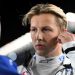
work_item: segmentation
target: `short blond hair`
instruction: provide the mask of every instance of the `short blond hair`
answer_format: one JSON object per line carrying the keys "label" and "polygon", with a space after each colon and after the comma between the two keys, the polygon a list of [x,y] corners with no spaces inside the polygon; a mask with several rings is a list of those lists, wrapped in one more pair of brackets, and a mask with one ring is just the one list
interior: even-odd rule
{"label": "short blond hair", "polygon": [[45,13],[49,13],[55,15],[57,19],[56,19],[61,26],[62,27],[66,28],[67,26],[67,22],[66,15],[61,8],[55,5],[51,4],[38,4],[34,6],[33,6],[28,13],[24,15],[23,20],[23,22],[22,23],[26,25],[27,25],[28,22],[30,24],[31,19],[33,16]]}

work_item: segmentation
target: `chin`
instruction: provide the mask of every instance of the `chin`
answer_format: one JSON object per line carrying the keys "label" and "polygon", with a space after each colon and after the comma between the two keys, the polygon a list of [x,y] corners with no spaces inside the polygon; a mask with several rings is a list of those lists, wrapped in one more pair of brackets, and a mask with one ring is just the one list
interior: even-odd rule
{"label": "chin", "polygon": [[46,52],[37,50],[36,53],[41,56],[46,56]]}

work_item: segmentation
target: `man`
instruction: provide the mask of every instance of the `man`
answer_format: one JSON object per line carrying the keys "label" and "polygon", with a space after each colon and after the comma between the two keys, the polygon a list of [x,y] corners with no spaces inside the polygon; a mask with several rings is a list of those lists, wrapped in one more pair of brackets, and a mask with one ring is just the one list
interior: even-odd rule
{"label": "man", "polygon": [[67,12],[66,15],[68,26],[67,25],[67,30],[72,33],[75,34],[75,13],[73,12]]}
{"label": "man", "polygon": [[66,31],[66,32],[60,35],[59,38],[60,39],[62,44],[63,44],[63,51],[65,54],[66,52],[67,58],[68,56],[71,61],[72,66],[74,70],[75,73],[75,35],[72,33]]}
{"label": "man", "polygon": [[73,69],[71,65],[70,61],[62,52],[62,46],[61,42],[60,42],[58,37],[64,32],[65,32],[65,31],[67,27],[67,22],[65,14],[62,9],[52,4],[37,4],[36,6],[32,7],[30,11],[24,16],[23,22],[26,24],[28,22],[30,25],[30,30],[32,41],[33,46],[35,50],[35,54],[34,55],[29,63],[29,65],[27,67],[27,73],[29,73],[31,75],[74,75],[73,73]]}
{"label": "man", "polygon": [[59,39],[63,45],[63,50],[66,54],[71,51],[74,51],[75,49],[75,35],[67,31],[64,32],[66,33],[62,33],[59,37]]}
{"label": "man", "polygon": [[[61,40],[63,45],[63,50],[65,50],[66,53],[68,53],[69,51],[74,51],[75,50],[75,13],[70,12],[66,13],[66,18],[67,18],[67,31],[65,33],[61,34],[60,38],[61,38]],[[67,31],[69,31],[67,32]]]}

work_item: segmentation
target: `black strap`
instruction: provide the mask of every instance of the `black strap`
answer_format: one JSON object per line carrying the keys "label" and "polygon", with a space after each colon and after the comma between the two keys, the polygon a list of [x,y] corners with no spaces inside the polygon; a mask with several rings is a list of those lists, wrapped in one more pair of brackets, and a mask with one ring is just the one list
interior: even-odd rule
{"label": "black strap", "polygon": [[72,48],[67,48],[65,51],[66,54],[71,51],[75,51],[75,47],[70,47]]}

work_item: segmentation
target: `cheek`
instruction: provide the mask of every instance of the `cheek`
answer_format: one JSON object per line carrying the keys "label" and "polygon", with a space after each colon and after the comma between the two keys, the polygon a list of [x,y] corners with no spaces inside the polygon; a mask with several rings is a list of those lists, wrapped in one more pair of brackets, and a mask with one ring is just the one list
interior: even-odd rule
{"label": "cheek", "polygon": [[35,41],[35,36],[36,35],[32,34],[31,35],[32,42]]}
{"label": "cheek", "polygon": [[47,42],[49,45],[52,44],[56,44],[57,42],[57,40],[58,36],[49,36],[51,37],[47,37],[45,38]]}

